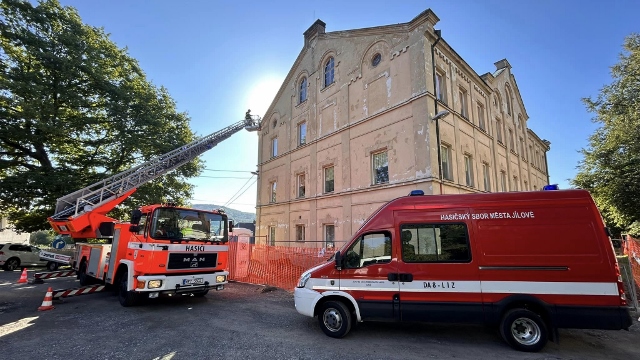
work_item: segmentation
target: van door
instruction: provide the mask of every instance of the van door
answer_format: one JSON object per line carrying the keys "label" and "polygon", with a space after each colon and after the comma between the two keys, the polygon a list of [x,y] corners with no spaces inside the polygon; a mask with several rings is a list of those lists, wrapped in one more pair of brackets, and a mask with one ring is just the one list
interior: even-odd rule
{"label": "van door", "polygon": [[340,272],[340,290],[351,294],[357,302],[363,320],[390,320],[399,319],[398,297],[399,293],[399,284],[394,276],[397,272],[397,259],[392,259],[392,242],[391,233],[386,231],[364,233],[346,249],[343,256],[343,266]]}
{"label": "van door", "polygon": [[400,281],[400,300],[401,318],[405,321],[483,323],[482,298],[478,276],[478,266],[472,257],[470,238],[471,234],[471,221],[467,219],[468,211],[461,209],[448,209],[441,213],[441,210],[416,213],[415,211],[404,211],[396,213],[397,235],[401,240],[398,249],[398,268]]}

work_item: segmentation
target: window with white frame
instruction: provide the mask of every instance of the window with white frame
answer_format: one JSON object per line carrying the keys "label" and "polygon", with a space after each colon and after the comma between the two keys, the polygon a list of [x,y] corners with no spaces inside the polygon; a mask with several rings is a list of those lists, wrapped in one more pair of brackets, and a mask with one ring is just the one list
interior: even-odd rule
{"label": "window with white frame", "polygon": [[305,240],[305,226],[303,225],[296,225],[296,236],[295,240],[298,242],[304,242]]}
{"label": "window with white frame", "polygon": [[306,144],[306,122],[302,122],[298,124],[298,146],[300,146]]}
{"label": "window with white frame", "polygon": [[325,224],[324,227],[324,239],[325,247],[328,248],[334,248],[335,246],[335,226],[332,224]]}
{"label": "window with white frame", "polygon": [[276,227],[274,226],[269,226],[269,242],[271,246],[275,246],[276,242]]}
{"label": "window with white frame", "polygon": [[299,104],[300,104],[307,100],[307,78],[305,77],[300,81],[299,92]]}
{"label": "window with white frame", "polygon": [[467,92],[464,88],[459,88],[460,111],[461,116],[465,118],[465,119],[469,119],[468,108],[467,96]]}
{"label": "window with white frame", "polygon": [[442,102],[446,104],[446,87],[445,78],[444,74],[440,72],[436,72],[436,98]]}
{"label": "window with white frame", "polygon": [[323,169],[324,175],[324,193],[330,193],[334,191],[334,166],[328,166]]}
{"label": "window with white frame", "polygon": [[372,154],[372,184],[380,184],[389,182],[388,159],[386,150]]}
{"label": "window with white frame", "polygon": [[507,178],[506,173],[505,171],[501,171],[501,190],[502,192],[506,192],[507,190]]}
{"label": "window with white frame", "polygon": [[470,187],[474,186],[473,185],[473,163],[471,155],[467,154],[464,155],[465,179],[465,184]]}
{"label": "window with white frame", "polygon": [[324,68],[324,87],[326,87],[334,83],[334,58],[332,57],[326,61]]}
{"label": "window with white frame", "polygon": [[535,164],[535,166],[540,168],[539,164],[540,154],[539,156],[539,152],[540,151],[536,150],[536,156],[535,160],[536,160],[534,164]]}
{"label": "window with white frame", "polygon": [[484,114],[484,107],[481,103],[477,103],[478,122],[478,126],[479,126],[481,130],[486,131],[485,121]]}
{"label": "window with white frame", "polygon": [[304,198],[305,196],[305,174],[303,173],[297,175],[297,197],[300,198]]}
{"label": "window with white frame", "polygon": [[489,166],[487,163],[483,163],[482,165],[483,169],[483,174],[484,190],[488,192],[491,191],[490,178],[490,173]]}
{"label": "window with white frame", "polygon": [[278,154],[278,139],[279,138],[275,137],[272,139],[271,146],[271,156],[272,158],[277,156]]}
{"label": "window with white frame", "polygon": [[441,147],[441,157],[442,177],[448,180],[453,181],[453,173],[451,165],[452,165],[452,154],[451,147],[443,144]]}
{"label": "window with white frame", "polygon": [[277,183],[278,182],[274,181],[270,183],[270,198],[269,202],[271,203],[275,203],[276,201],[276,191]]}

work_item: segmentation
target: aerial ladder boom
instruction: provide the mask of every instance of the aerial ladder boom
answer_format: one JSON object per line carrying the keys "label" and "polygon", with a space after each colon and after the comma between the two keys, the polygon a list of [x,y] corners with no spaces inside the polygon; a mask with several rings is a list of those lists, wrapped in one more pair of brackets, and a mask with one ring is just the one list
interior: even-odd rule
{"label": "aerial ladder boom", "polygon": [[256,131],[259,126],[260,118],[256,116],[250,116],[248,111],[246,118],[241,121],[157,157],[139,165],[62,197],[57,200],[55,214],[48,219],[54,230],[61,234],[67,234],[74,238],[96,238],[112,236],[109,229],[114,220],[105,215],[136,191],[138,187],[155,179],[189,162],[241,130]]}

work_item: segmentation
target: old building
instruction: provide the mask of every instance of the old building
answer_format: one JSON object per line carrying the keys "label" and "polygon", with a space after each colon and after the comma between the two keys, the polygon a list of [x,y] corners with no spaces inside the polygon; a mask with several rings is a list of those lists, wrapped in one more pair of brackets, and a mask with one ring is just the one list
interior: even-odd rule
{"label": "old building", "polygon": [[456,53],[434,28],[439,19],[431,10],[426,10],[408,23],[345,31],[325,32],[325,24],[318,19],[304,34],[304,45],[262,121],[259,142],[259,169],[256,236],[265,236],[271,244],[315,247],[336,245],[350,238],[368,216],[385,202],[419,188],[427,194],[538,190],[548,183],[546,156],[550,144],[527,127],[528,117],[509,63],[505,60],[495,62],[496,72],[479,75]]}

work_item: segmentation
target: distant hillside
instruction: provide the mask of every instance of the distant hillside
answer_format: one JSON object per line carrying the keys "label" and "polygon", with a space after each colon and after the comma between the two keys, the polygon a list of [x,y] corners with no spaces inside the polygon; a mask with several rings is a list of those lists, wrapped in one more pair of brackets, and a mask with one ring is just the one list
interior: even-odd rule
{"label": "distant hillside", "polygon": [[236,223],[243,222],[247,222],[252,223],[256,219],[256,214],[252,213],[244,212],[226,207],[213,204],[192,204],[191,208],[206,210],[216,210],[221,208],[224,209],[229,218],[233,220],[235,224]]}

